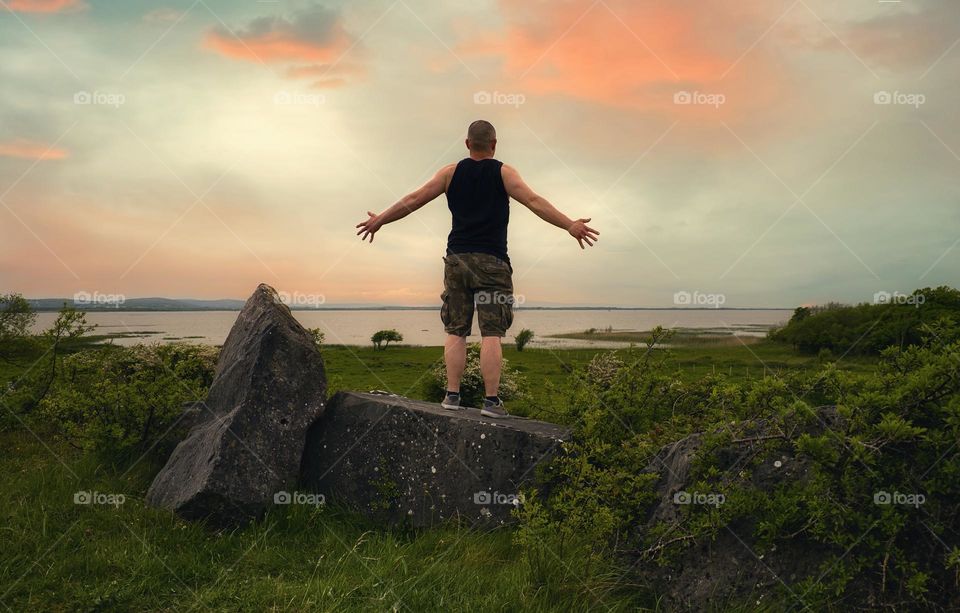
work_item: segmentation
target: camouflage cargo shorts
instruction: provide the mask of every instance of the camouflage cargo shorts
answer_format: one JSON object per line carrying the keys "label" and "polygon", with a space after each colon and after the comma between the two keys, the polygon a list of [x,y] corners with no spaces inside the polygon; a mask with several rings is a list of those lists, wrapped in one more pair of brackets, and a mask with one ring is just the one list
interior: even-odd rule
{"label": "camouflage cargo shorts", "polygon": [[513,298],[512,268],[507,262],[493,255],[482,253],[461,253],[444,256],[444,290],[442,294],[441,320],[447,333],[458,336],[470,336],[472,329],[473,314],[476,309],[481,336],[505,336],[513,320]]}

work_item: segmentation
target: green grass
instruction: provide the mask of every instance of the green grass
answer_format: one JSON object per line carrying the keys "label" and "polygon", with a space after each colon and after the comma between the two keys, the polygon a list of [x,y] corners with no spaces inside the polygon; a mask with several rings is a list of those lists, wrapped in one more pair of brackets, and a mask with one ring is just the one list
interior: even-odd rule
{"label": "green grass", "polygon": [[[443,347],[391,346],[384,350],[375,350],[370,347],[334,346],[324,346],[322,351],[329,378],[331,392],[338,390],[370,391],[381,390],[417,399],[425,399],[422,386],[433,364],[443,357]],[[503,354],[511,366],[523,374],[531,391],[529,398],[511,403],[510,410],[524,416],[535,413],[537,408],[550,400],[545,391],[547,381],[557,381],[568,375],[570,368],[585,365],[601,349],[570,350],[527,349],[518,353],[514,347],[504,345]]]}
{"label": "green grass", "polygon": [[[676,327],[671,329],[673,336],[667,343],[671,346],[685,346],[715,345],[734,346],[745,343],[752,344],[762,340],[763,336],[735,336],[734,332],[747,332],[764,334],[767,330],[766,326],[748,325],[731,328],[723,328],[709,329]],[[616,330],[609,328],[604,330],[592,329],[584,331],[550,335],[549,338],[555,338],[644,344],[651,335],[651,331],[627,330]]]}
{"label": "green grass", "polygon": [[[509,530],[477,531],[452,525],[423,531],[378,528],[331,508],[284,507],[245,529],[218,533],[144,506],[143,495],[157,466],[142,462],[129,472],[81,457],[71,450],[42,444],[26,432],[0,434],[0,501],[4,523],[0,535],[0,602],[12,610],[76,611],[123,610],[180,611],[203,610],[232,611],[340,610],[353,611],[487,611],[506,610],[553,611],[605,609],[616,611],[637,610],[627,593],[610,591],[616,577],[579,577],[573,560],[543,578],[525,562]],[[125,494],[120,506],[74,504],[74,493],[81,490]]]}
{"label": "green grass", "polygon": [[[41,440],[21,429],[0,434],[0,603],[12,610],[82,611],[117,610],[180,611],[200,610],[497,611],[649,610],[647,595],[627,592],[611,569],[584,572],[578,560],[555,559],[549,568],[530,565],[507,529],[479,532],[452,524],[422,531],[378,527],[334,508],[279,507],[260,522],[239,530],[218,533],[144,506],[143,497],[159,465],[144,460],[129,469],[105,464],[63,445]],[[392,346],[380,352],[366,347],[324,346],[331,391],[380,389],[413,397],[422,395],[418,380],[443,353],[440,347]],[[765,367],[777,371],[816,367],[817,358],[797,355],[786,347],[765,341],[749,346],[688,345],[675,348],[671,354],[679,376],[692,379],[716,371],[741,379],[763,377]],[[545,415],[559,399],[550,397],[546,383],[567,377],[570,368],[585,364],[602,349],[504,349],[505,357],[526,376],[530,397],[510,408],[521,414]],[[77,490],[124,494],[125,502],[120,507],[73,504]],[[0,361],[0,381],[15,380],[40,354]],[[869,369],[871,359],[842,360],[844,368]]]}
{"label": "green grass", "polygon": [[[325,346],[323,350],[332,390],[345,389],[366,391],[377,389],[422,399],[420,383],[432,364],[443,357],[442,347],[393,346],[379,352],[367,347]],[[718,345],[712,342],[696,343],[691,342],[671,348],[668,363],[675,367],[680,377],[688,381],[711,373],[724,374],[739,382],[771,375],[784,374],[789,371],[816,368],[821,364],[816,356],[798,354],[786,345],[761,339],[751,344]],[[611,351],[597,348],[567,349],[528,348],[518,353],[514,347],[505,345],[503,352],[510,365],[525,375],[531,398],[512,405],[524,415],[553,400],[544,391],[548,382],[556,382],[568,376],[570,369],[585,365],[598,353]],[[857,372],[868,372],[876,362],[876,357],[848,356],[838,360],[839,367]]]}

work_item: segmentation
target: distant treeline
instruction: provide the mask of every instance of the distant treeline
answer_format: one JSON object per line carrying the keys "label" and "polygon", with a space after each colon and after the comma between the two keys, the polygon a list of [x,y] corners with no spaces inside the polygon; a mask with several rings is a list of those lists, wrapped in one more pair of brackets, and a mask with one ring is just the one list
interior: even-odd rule
{"label": "distant treeline", "polygon": [[770,333],[774,340],[789,343],[801,352],[812,353],[828,350],[836,354],[877,354],[888,346],[906,347],[920,343],[921,334],[939,326],[955,327],[960,320],[960,290],[945,286],[919,289],[910,294],[878,292],[874,303],[864,303],[853,306],[834,303],[811,307],[798,307],[787,325]]}

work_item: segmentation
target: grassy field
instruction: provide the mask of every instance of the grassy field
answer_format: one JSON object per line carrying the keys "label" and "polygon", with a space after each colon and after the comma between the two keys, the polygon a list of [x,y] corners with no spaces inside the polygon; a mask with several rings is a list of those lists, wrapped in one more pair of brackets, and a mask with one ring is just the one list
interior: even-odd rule
{"label": "grassy field", "polygon": [[[744,344],[754,344],[762,341],[768,329],[766,326],[752,325],[743,325],[733,328],[720,328],[712,329],[676,327],[670,329],[673,335],[668,344],[673,347],[682,346],[701,346],[705,345],[720,346],[736,346]],[[651,335],[651,331],[625,330],[617,330],[609,328],[603,330],[591,329],[580,332],[573,332],[553,335],[549,338],[557,338],[596,341],[606,341],[643,344]]]}
{"label": "grassy field", "polygon": [[[443,357],[441,347],[422,347],[392,346],[382,352],[366,347],[326,346],[323,352],[326,362],[332,390],[343,389],[367,391],[376,389],[422,399],[421,384],[432,364]],[[760,378],[766,375],[777,375],[792,371],[819,367],[820,361],[816,356],[802,355],[781,344],[761,339],[756,343],[717,344],[710,342],[700,344],[688,343],[670,348],[668,363],[675,367],[679,377],[689,381],[709,374],[724,374],[737,381]],[[504,346],[504,358],[525,376],[530,398],[513,403],[510,407],[521,414],[535,413],[535,409],[559,401],[547,392],[547,383],[560,381],[574,368],[587,364],[597,353],[612,351],[608,349],[559,349],[527,348],[521,353],[511,346]],[[848,356],[837,361],[841,368],[859,372],[870,370],[876,362],[876,358]]]}
{"label": "grassy field", "polygon": [[[513,543],[510,529],[481,532],[454,525],[421,531],[379,528],[333,508],[285,507],[271,512],[264,521],[240,530],[217,533],[144,506],[143,497],[158,466],[146,460],[124,468],[101,463],[65,445],[43,440],[22,429],[0,434],[0,503],[4,517],[0,534],[0,603],[10,610],[85,611],[142,610],[242,610],[459,611],[522,610],[526,611],[649,610],[657,604],[620,583],[614,568],[584,573],[577,561],[557,557],[547,567],[531,566]],[[422,396],[419,379],[442,354],[441,347],[392,347],[380,352],[366,347],[328,346],[323,349],[332,389],[383,390],[414,397]],[[766,372],[808,368],[818,365],[817,358],[796,355],[787,348],[765,341],[747,346],[685,345],[672,350],[671,362],[685,379],[717,371],[742,379],[760,377]],[[569,369],[589,361],[600,349],[528,349],[521,353],[510,347],[504,355],[526,378],[530,396],[511,408],[519,414],[537,413],[559,400],[549,396],[546,383],[567,377]],[[74,493],[84,491],[124,495],[120,505],[74,505]],[[0,381],[15,380],[38,356],[29,356],[13,363],[0,362]],[[841,361],[849,369],[869,369],[871,360]]]}
{"label": "grassy field", "polygon": [[[153,610],[192,611],[348,610],[353,611],[467,611],[519,609],[537,611],[604,609],[634,610],[636,605],[625,592],[610,591],[614,577],[582,583],[575,570],[559,563],[544,583],[512,544],[510,530],[482,532],[451,526],[420,532],[379,529],[333,509],[290,506],[269,514],[264,521],[240,530],[218,534],[144,506],[143,495],[157,467],[142,462],[130,470],[98,464],[68,449],[47,445],[22,432],[1,435],[0,493],[4,526],[0,534],[0,602],[11,610],[77,611]],[[121,505],[74,505],[74,494],[80,490],[125,495]]]}

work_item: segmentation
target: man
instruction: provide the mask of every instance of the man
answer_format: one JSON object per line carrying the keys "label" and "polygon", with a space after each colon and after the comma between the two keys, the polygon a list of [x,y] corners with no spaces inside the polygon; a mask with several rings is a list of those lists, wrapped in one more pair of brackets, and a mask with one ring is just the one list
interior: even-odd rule
{"label": "man", "polygon": [[492,124],[482,119],[470,124],[465,142],[470,156],[440,169],[425,185],[404,197],[379,215],[368,211],[368,219],[356,225],[362,241],[369,237],[372,244],[375,233],[384,225],[399,220],[445,193],[453,219],[446,250],[441,316],[447,335],[444,352],[447,377],[446,396],[441,405],[446,409],[460,409],[460,382],[466,363],[466,337],[471,333],[473,314],[476,309],[482,339],[480,362],[486,397],[480,414],[493,418],[510,417],[498,396],[502,359],[501,339],[513,321],[512,269],[507,253],[507,227],[509,219],[509,197],[520,202],[545,221],[565,230],[578,241],[582,249],[598,240],[598,232],[586,225],[590,218],[572,220],[527,186],[515,169],[494,158],[497,143],[496,132]]}

